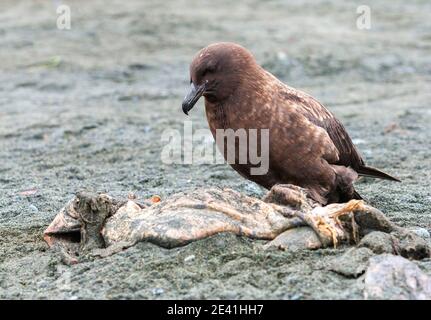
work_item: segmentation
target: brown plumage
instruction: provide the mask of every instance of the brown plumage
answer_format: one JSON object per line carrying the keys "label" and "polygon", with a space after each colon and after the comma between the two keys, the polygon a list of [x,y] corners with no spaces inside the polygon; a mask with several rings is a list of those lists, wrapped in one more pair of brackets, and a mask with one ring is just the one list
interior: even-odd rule
{"label": "brown plumage", "polygon": [[[216,129],[269,129],[269,171],[263,175],[250,175],[250,161],[242,165],[237,161],[230,165],[243,176],[267,188],[271,188],[275,184],[291,183],[308,189],[312,198],[322,204],[347,201],[361,198],[352,185],[359,175],[399,181],[395,178],[374,168],[367,167],[340,121],[336,119],[332,113],[310,95],[288,86],[258,65],[250,52],[244,48],[234,43],[215,43],[199,51],[190,65],[191,90],[183,102],[183,109],[186,115],[201,96],[205,96],[205,106],[207,118],[211,132],[216,138]],[[226,148],[222,152],[226,159]]]}

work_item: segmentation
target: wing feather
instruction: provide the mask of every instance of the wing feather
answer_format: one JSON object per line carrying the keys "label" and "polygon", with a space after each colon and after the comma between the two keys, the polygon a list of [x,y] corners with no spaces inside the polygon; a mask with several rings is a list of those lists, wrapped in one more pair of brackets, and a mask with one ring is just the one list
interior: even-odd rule
{"label": "wing feather", "polygon": [[330,138],[339,152],[339,160],[335,164],[354,168],[359,168],[365,166],[364,162],[358,151],[354,145],[346,130],[342,124],[335,116],[316,100],[310,96],[297,90],[291,89],[285,93],[285,98],[295,105],[297,113],[299,112],[314,124],[326,130]]}

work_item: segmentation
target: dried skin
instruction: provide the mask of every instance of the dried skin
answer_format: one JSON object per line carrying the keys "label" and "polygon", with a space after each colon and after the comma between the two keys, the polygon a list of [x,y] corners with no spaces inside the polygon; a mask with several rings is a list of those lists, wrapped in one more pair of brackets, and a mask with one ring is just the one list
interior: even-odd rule
{"label": "dried skin", "polygon": [[222,232],[231,232],[236,234],[258,239],[272,239],[287,229],[304,224],[301,220],[295,217],[289,209],[275,204],[266,203],[258,199],[248,197],[232,190],[208,189],[210,190],[197,190],[189,194],[178,194],[148,208],[142,209],[130,201],[124,206],[107,222],[103,231],[103,235],[107,244],[112,244],[119,241],[135,242],[140,241],[150,241],[164,247],[171,247],[180,246]]}

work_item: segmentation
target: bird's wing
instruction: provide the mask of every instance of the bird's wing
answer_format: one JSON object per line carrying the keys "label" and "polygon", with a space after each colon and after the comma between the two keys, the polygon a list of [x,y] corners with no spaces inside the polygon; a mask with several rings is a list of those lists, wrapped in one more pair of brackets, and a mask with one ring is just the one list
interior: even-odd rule
{"label": "bird's wing", "polygon": [[324,129],[327,133],[338,151],[338,156],[339,158],[336,164],[354,168],[362,167],[365,165],[363,160],[341,122],[337,120],[333,114],[326,109],[323,105],[307,94],[292,89],[284,93],[285,98],[289,100],[290,104],[295,106],[297,112],[301,113],[305,117],[314,124]]}

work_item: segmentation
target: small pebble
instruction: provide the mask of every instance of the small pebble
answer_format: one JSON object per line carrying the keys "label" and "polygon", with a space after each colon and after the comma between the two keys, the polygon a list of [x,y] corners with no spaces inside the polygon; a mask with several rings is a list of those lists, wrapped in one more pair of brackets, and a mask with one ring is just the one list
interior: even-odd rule
{"label": "small pebble", "polygon": [[39,211],[37,207],[34,205],[29,205],[29,208],[31,212],[38,212]]}
{"label": "small pebble", "polygon": [[288,299],[292,300],[300,300],[302,297],[302,295],[298,293],[299,294],[295,294]]}
{"label": "small pebble", "polygon": [[129,192],[128,195],[128,200],[136,200],[137,198],[136,194],[133,192]]}
{"label": "small pebble", "polygon": [[277,56],[278,60],[279,60],[283,61],[287,59],[287,54],[285,52],[279,51],[278,53],[277,51]]}
{"label": "small pebble", "polygon": [[418,227],[416,228],[412,228],[411,231],[420,237],[424,239],[429,239],[431,237],[430,234],[425,228]]}
{"label": "small pebble", "polygon": [[151,198],[151,202],[153,203],[157,203],[161,201],[161,197],[157,195],[153,195]]}
{"label": "small pebble", "polygon": [[154,295],[158,296],[163,294],[164,293],[164,289],[162,288],[156,288],[152,289],[153,296]]}
{"label": "small pebble", "polygon": [[362,144],[366,143],[366,140],[358,138],[354,139],[352,139],[352,142],[355,144]]}
{"label": "small pebble", "polygon": [[48,287],[49,283],[48,281],[43,280],[38,283],[38,287],[43,289]]}
{"label": "small pebble", "polygon": [[193,261],[195,259],[195,255],[191,255],[187,256],[185,259],[184,257],[184,262],[187,263]]}
{"label": "small pebble", "polygon": [[153,130],[152,129],[150,126],[144,126],[143,129],[144,133],[147,133]]}

